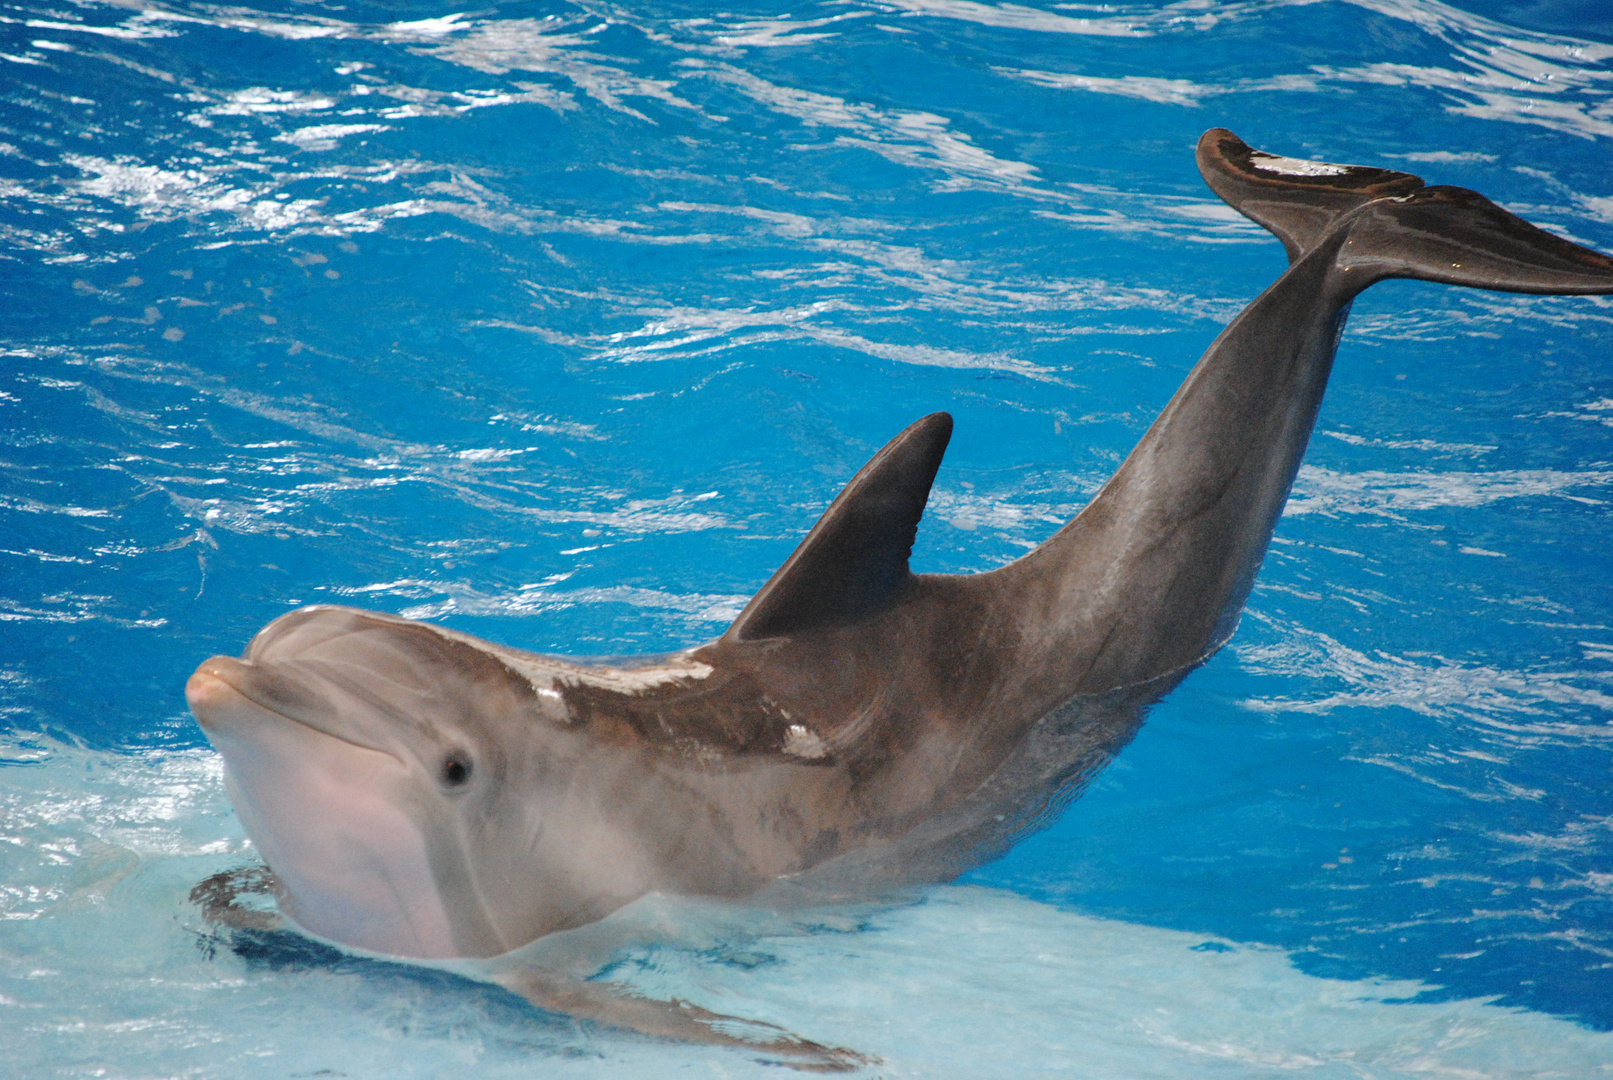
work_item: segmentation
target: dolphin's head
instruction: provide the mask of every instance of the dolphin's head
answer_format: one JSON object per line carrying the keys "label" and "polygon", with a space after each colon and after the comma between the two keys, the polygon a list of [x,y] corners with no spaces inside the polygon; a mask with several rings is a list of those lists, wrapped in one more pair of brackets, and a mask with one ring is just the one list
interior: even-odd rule
{"label": "dolphin's head", "polygon": [[576,898],[527,896],[522,864],[537,858],[545,822],[544,782],[567,769],[575,748],[552,690],[546,695],[492,651],[427,625],[345,608],[315,607],[282,616],[257,635],[242,658],[215,657],[201,664],[185,688],[194,715],[225,760],[227,788],[248,833],[279,880],[286,913],[314,934],[361,948],[410,957],[491,956],[518,946],[552,926],[555,905],[576,907]]}

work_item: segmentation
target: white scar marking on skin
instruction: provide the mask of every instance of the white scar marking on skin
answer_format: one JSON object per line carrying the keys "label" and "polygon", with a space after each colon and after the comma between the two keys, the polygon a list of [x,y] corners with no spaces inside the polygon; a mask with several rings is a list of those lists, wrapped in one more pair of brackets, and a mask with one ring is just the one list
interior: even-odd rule
{"label": "white scar marking on skin", "polygon": [[1299,159],[1266,154],[1257,151],[1251,154],[1251,165],[1260,171],[1284,175],[1301,176],[1334,176],[1346,174],[1351,170],[1351,166]]}
{"label": "white scar marking on skin", "polygon": [[574,683],[579,682],[604,689],[627,693],[640,693],[662,685],[688,679],[703,679],[712,674],[714,669],[707,664],[676,657],[671,663],[648,667],[628,669],[596,668],[568,665],[558,678]]}
{"label": "white scar marking on skin", "polygon": [[821,738],[802,724],[791,724],[787,729],[783,750],[787,753],[810,760],[819,759],[827,755],[827,750]]}

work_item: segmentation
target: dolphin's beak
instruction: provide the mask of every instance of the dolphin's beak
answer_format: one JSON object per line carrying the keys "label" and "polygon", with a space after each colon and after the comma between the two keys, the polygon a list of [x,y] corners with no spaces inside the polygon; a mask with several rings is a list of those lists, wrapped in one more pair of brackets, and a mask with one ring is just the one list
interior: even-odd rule
{"label": "dolphin's beak", "polygon": [[381,733],[356,723],[323,693],[317,677],[293,664],[262,664],[221,655],[206,659],[186,681],[186,698],[193,714],[208,736],[228,731],[245,738],[253,725],[286,721],[336,739],[401,760],[397,750],[378,737]]}
{"label": "dolphin's beak", "polygon": [[185,684],[188,703],[208,738],[224,757],[226,786],[242,824],[283,887],[282,911],[312,933],[375,951],[408,956],[442,958],[463,955],[432,869],[429,842],[410,796],[416,781],[399,755],[357,741],[342,730],[341,709],[318,697],[318,684],[294,665],[257,663],[216,656],[201,664]]}
{"label": "dolphin's beak", "polygon": [[226,664],[240,664],[227,657],[214,657],[200,665],[187,681],[185,691],[188,705],[200,725],[205,729],[214,729],[226,725],[233,719],[241,719],[246,712],[253,709],[255,704],[243,695],[225,676]]}

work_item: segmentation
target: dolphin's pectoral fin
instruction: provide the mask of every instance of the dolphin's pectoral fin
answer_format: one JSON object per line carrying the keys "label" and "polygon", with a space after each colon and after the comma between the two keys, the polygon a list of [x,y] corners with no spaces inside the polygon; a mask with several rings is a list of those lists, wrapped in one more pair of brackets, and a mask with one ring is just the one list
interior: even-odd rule
{"label": "dolphin's pectoral fin", "polygon": [[661,1038],[761,1052],[779,1059],[772,1063],[812,1072],[850,1072],[879,1061],[848,1049],[826,1046],[794,1035],[774,1025],[720,1014],[677,1000],[668,1002],[642,997],[609,983],[582,980],[528,966],[499,975],[498,983],[541,1009]]}
{"label": "dolphin's pectoral fin", "polygon": [[[716,1013],[681,1001],[661,1001],[643,997],[610,983],[589,981],[528,966],[505,972],[494,979],[498,984],[545,1010],[661,1038],[760,1052],[778,1058],[775,1063],[810,1072],[849,1072],[877,1062],[875,1058],[801,1038],[773,1024]],[[286,921],[273,911],[257,905],[278,895],[279,882],[267,867],[251,865],[213,875],[193,887],[188,898],[199,907],[205,920],[215,926],[245,932],[245,943],[259,952],[267,940],[263,932],[284,931]],[[270,938],[306,941],[299,935],[269,933]],[[339,958],[344,954],[316,944],[314,948]],[[243,938],[237,934],[233,948],[241,952]],[[293,949],[289,954],[301,958],[301,951]]]}
{"label": "dolphin's pectoral fin", "polygon": [[276,911],[264,906],[254,906],[251,899],[266,900],[277,895],[279,883],[267,866],[251,866],[222,872],[205,879],[191,889],[188,899],[200,908],[204,919],[211,924],[239,930],[276,930],[284,927],[284,920]]}
{"label": "dolphin's pectoral fin", "polygon": [[1280,157],[1251,148],[1229,130],[1218,128],[1203,133],[1196,148],[1196,161],[1206,183],[1232,207],[1273,233],[1285,245],[1291,264],[1312,248],[1339,218],[1363,204],[1379,198],[1404,196],[1423,188],[1424,182],[1414,175],[1375,167],[1346,165]]}
{"label": "dolphin's pectoral fin", "polygon": [[755,596],[723,636],[728,641],[757,640],[815,628],[851,623],[873,612],[898,593],[911,578],[907,563],[930,489],[953,429],[951,417],[940,411],[918,420],[879,451],[848,484],[792,555]]}

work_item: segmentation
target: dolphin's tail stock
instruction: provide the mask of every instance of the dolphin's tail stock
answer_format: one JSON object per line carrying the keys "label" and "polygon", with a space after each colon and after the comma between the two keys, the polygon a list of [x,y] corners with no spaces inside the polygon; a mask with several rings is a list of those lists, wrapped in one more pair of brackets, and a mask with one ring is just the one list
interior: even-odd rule
{"label": "dolphin's tail stock", "polygon": [[1403,277],[1492,290],[1547,294],[1613,294],[1613,259],[1539,229],[1473,191],[1455,186],[1426,187],[1419,177],[1386,169],[1286,158],[1255,150],[1226,129],[1211,129],[1200,138],[1195,157],[1206,183],[1236,210],[1270,230],[1283,242],[1292,264],[1340,233],[1345,234],[1335,260],[1350,296],[1385,278]]}
{"label": "dolphin's tail stock", "polygon": [[1038,550],[986,576],[981,587],[1005,589],[1002,610],[1040,612],[1040,630],[1029,642],[1048,686],[1066,694],[1101,693],[1154,680],[1161,688],[1215,651],[1233,632],[1308,443],[1352,299],[1366,287],[1385,278],[1402,277],[1506,291],[1555,294],[1613,294],[1613,259],[1540,230],[1470,190],[1425,186],[1419,177],[1390,170],[1284,158],[1252,149],[1229,131],[1214,128],[1199,139],[1196,160],[1209,186],[1237,210],[1272,231],[1287,247],[1292,265],[1217,337],[1128,459],[1082,513]]}

